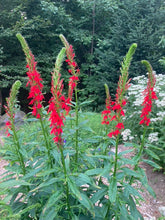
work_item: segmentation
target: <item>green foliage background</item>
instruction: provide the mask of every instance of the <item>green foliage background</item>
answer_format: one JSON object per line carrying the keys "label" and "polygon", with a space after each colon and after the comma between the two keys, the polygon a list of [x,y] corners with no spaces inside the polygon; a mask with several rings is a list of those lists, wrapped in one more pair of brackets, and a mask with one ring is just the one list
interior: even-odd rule
{"label": "green foliage background", "polygon": [[[45,91],[48,93],[50,89],[51,72],[57,55],[62,45],[59,38],[59,34],[64,34],[68,40],[74,47],[76,53],[76,57],[81,69],[81,78],[79,86],[81,90],[81,101],[88,99],[94,100],[90,106],[90,110],[102,110],[105,98],[104,84],[107,83],[113,98],[118,78],[122,59],[131,44],[136,41],[138,47],[130,71],[130,75],[133,76],[144,74],[144,70],[140,62],[143,59],[149,60],[155,70],[159,73],[164,73],[164,66],[157,61],[162,60],[164,53],[164,47],[163,40],[165,26],[164,19],[165,12],[164,7],[164,0],[102,0],[71,0],[67,1],[53,0],[17,0],[13,1],[9,0],[4,1],[0,0],[0,64],[1,68],[0,77],[0,86],[3,98],[5,98],[13,81],[20,79],[23,84],[23,88],[20,94],[22,108],[26,108],[26,104],[23,100],[27,93],[25,89],[26,81],[26,76],[25,59],[21,48],[16,38],[16,33],[20,32],[26,39],[35,56],[38,63],[38,68],[45,82]],[[62,75],[66,80],[68,75],[65,70]]]}

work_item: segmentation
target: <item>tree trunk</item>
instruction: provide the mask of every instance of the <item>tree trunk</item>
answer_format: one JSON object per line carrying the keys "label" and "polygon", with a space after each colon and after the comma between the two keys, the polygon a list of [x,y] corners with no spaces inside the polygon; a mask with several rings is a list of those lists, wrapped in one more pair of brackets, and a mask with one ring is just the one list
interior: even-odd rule
{"label": "tree trunk", "polygon": [[2,93],[0,88],[0,117],[2,113]]}
{"label": "tree trunk", "polygon": [[92,36],[91,49],[91,53],[93,56],[94,48],[94,42],[95,28],[95,16],[96,4],[95,0],[94,1],[93,9],[92,18],[93,18],[92,25]]}

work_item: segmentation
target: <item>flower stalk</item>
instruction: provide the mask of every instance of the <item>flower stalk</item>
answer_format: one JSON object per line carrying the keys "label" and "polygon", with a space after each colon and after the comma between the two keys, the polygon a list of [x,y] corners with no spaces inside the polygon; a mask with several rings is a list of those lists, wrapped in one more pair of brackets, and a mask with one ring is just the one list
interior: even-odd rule
{"label": "flower stalk", "polygon": [[[125,116],[123,109],[123,108],[126,104],[126,100],[124,97],[124,96],[130,85],[129,86],[130,78],[128,81],[128,71],[132,58],[137,46],[137,44],[133,43],[135,44],[132,44],[122,64],[122,66],[120,70],[121,72],[121,74],[119,78],[118,87],[116,93],[116,97],[114,102],[111,101],[111,96],[110,98],[109,90],[107,84],[105,87],[107,99],[106,97],[106,111],[105,109],[102,113],[103,119],[102,124],[104,124],[109,125],[111,121],[116,121],[117,123],[114,130],[107,134],[107,136],[111,138],[114,137],[116,138],[115,152],[115,156],[114,169],[113,176],[116,177],[117,168],[118,158],[118,152],[119,136],[121,132],[122,129],[124,129],[124,125],[122,119],[123,116]],[[111,112],[112,110],[115,113],[112,117]]]}
{"label": "flower stalk", "polygon": [[[23,175],[27,174],[26,173],[25,165],[23,156],[20,152],[20,145],[19,140],[17,135],[16,130],[14,123],[15,113],[15,105],[17,101],[17,99],[16,97],[21,86],[21,83],[18,79],[12,86],[10,93],[9,98],[6,99],[7,105],[5,107],[6,112],[9,117],[9,119],[7,123],[6,124],[8,130],[10,129],[12,132],[13,140],[15,148],[15,150],[19,159],[19,161],[22,171]],[[7,136],[11,136],[12,135],[8,132]]]}
{"label": "flower stalk", "polygon": [[69,67],[68,71],[71,76],[69,80],[68,98],[67,100],[68,104],[71,104],[73,93],[74,91],[75,93],[75,124],[76,128],[75,137],[75,148],[76,152],[75,157],[75,163],[77,166],[78,168],[78,137],[79,133],[78,126],[79,122],[78,109],[78,95],[77,84],[79,80],[80,69],[79,69],[77,64],[74,58],[75,58],[75,53],[74,53],[72,45],[69,44],[65,37],[64,37],[61,33],[60,38],[64,45],[66,49],[66,53],[67,57],[66,61]]}
{"label": "flower stalk", "polygon": [[26,41],[22,35],[20,34],[18,34],[16,35],[21,44],[21,45],[26,57],[28,72],[27,71],[28,81],[26,85],[26,86],[30,86],[30,90],[28,98],[31,99],[29,105],[32,105],[32,115],[33,115],[38,119],[39,119],[41,125],[43,136],[44,136],[45,146],[47,150],[48,156],[48,164],[50,164],[51,169],[53,166],[53,162],[50,153],[51,148],[50,144],[47,139],[47,132],[44,127],[43,120],[42,110],[43,108],[42,102],[44,98],[42,91],[43,90],[43,86],[42,82],[43,80],[41,77],[40,73],[37,71],[36,66],[37,62],[35,62],[35,60],[34,56],[29,48],[29,47]]}

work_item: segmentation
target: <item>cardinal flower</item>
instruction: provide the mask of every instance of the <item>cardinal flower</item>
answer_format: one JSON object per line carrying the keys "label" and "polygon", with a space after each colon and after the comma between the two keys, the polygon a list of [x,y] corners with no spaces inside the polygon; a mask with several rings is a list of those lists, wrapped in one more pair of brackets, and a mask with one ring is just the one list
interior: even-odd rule
{"label": "cardinal flower", "polygon": [[72,100],[73,93],[77,86],[77,84],[79,80],[80,69],[79,69],[77,64],[75,60],[75,54],[73,48],[73,46],[69,44],[65,37],[62,35],[60,35],[60,37],[62,41],[65,46],[66,50],[66,54],[67,58],[66,61],[69,67],[68,71],[71,76],[69,79],[69,82],[68,97],[67,101],[68,105],[69,105]]}
{"label": "cardinal flower", "polygon": [[31,100],[29,104],[32,105],[32,114],[37,117],[35,118],[39,118],[41,117],[40,112],[41,107],[42,109],[42,102],[44,98],[44,97],[42,93],[43,86],[42,81],[43,81],[38,71],[36,70],[36,66],[37,62],[35,62],[34,57],[30,50],[29,55],[30,56],[29,63],[27,65],[28,70],[27,74],[28,78],[28,81],[26,86],[30,86],[30,90],[28,98],[31,99]]}
{"label": "cardinal flower", "polygon": [[65,96],[62,94],[63,88],[63,80],[60,79],[61,75],[58,71],[54,71],[52,74],[52,82],[51,89],[52,97],[50,100],[49,106],[48,113],[50,113],[50,117],[49,119],[51,123],[50,124],[51,130],[51,134],[55,135],[54,136],[53,141],[54,139],[54,142],[60,145],[64,144],[63,143],[62,137],[63,129],[62,129],[64,125],[65,115],[65,114],[63,113],[68,112],[68,107]]}
{"label": "cardinal flower", "polygon": [[149,113],[150,115],[151,109],[152,111],[153,100],[157,99],[156,92],[155,94],[154,88],[156,81],[155,75],[153,71],[152,72],[152,68],[148,75],[148,78],[147,87],[144,91],[143,93],[144,99],[143,103],[142,104],[143,107],[142,112],[140,117],[142,118],[139,124],[143,124],[147,126],[149,126],[150,122]]}

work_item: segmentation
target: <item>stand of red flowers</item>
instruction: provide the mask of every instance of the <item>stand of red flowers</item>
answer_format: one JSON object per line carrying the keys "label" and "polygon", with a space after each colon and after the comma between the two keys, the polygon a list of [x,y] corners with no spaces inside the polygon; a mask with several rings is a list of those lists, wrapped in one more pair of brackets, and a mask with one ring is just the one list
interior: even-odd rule
{"label": "stand of red flowers", "polygon": [[[140,181],[152,194],[152,191],[147,184],[147,180],[142,169],[138,166],[141,159],[145,141],[145,132],[150,123],[149,114],[151,111],[153,100],[157,98],[154,91],[155,79],[151,66],[147,61],[143,61],[147,68],[148,72],[148,83],[145,92],[140,124],[145,127],[141,143],[137,154],[129,160],[122,156],[128,152],[121,153],[117,152],[120,141],[120,135],[124,127],[125,108],[127,103],[125,96],[126,92],[130,85],[130,79],[128,79],[128,71],[132,58],[137,46],[136,44],[132,44],[122,64],[115,100],[112,101],[107,84],[105,85],[106,95],[106,109],[102,113],[102,124],[105,124],[106,130],[100,138],[88,142],[86,137],[80,139],[82,126],[79,122],[80,117],[77,86],[79,81],[80,71],[76,62],[73,48],[61,34],[60,37],[65,47],[60,52],[57,57],[54,69],[52,73],[51,92],[52,96],[49,102],[48,111],[43,106],[43,99],[44,101],[42,78],[36,68],[36,63],[27,43],[21,34],[17,34],[26,56],[28,72],[27,71],[28,80],[27,84],[30,88],[29,95],[30,105],[38,127],[40,122],[41,131],[36,131],[36,140],[30,141],[32,134],[28,133],[29,140],[26,144],[23,134],[15,129],[14,122],[16,97],[21,83],[18,81],[14,84],[11,90],[10,96],[7,100],[6,112],[9,116],[9,120],[6,125],[8,130],[10,147],[4,154],[4,159],[8,159],[7,173],[0,184],[0,193],[6,195],[4,199],[0,204],[4,208],[0,215],[2,219],[38,219],[42,220],[51,219],[71,219],[75,220],[82,219],[103,219],[107,220],[114,219],[142,219],[141,215],[136,208],[136,204],[142,198],[137,189],[133,187],[133,183]],[[70,75],[68,85],[68,95],[63,94],[64,85],[60,72],[64,59],[68,65],[68,72]],[[71,129],[66,127],[67,117],[74,117],[75,124]],[[115,147],[115,153],[107,154],[107,150],[112,143]],[[73,108],[75,112],[73,116],[69,116]],[[69,137],[69,132],[72,132],[73,137]],[[94,150],[94,144],[99,146]],[[133,169],[127,167],[128,163]],[[98,153],[97,149],[102,149]]]}

